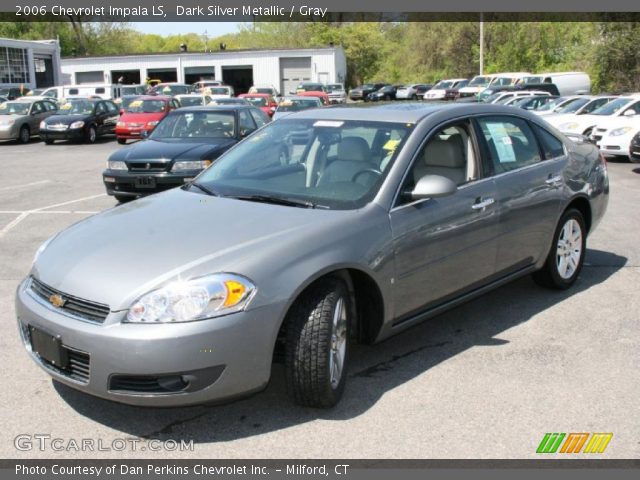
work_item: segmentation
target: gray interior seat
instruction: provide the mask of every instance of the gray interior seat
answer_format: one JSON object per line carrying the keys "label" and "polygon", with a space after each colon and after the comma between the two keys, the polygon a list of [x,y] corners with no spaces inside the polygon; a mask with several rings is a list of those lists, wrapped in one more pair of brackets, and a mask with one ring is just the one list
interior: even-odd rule
{"label": "gray interior seat", "polygon": [[351,182],[355,174],[360,171],[370,168],[376,168],[371,159],[370,149],[368,143],[362,137],[344,137],[339,143],[337,149],[337,158],[327,166],[318,183],[320,185],[328,183],[341,182]]}
{"label": "gray interior seat", "polygon": [[448,139],[444,140],[437,137],[429,141],[423,153],[422,161],[417,164],[414,170],[414,181],[417,183],[419,179],[426,175],[440,175],[448,178],[458,185],[460,185],[466,182],[466,158],[463,143],[460,135],[452,135]]}

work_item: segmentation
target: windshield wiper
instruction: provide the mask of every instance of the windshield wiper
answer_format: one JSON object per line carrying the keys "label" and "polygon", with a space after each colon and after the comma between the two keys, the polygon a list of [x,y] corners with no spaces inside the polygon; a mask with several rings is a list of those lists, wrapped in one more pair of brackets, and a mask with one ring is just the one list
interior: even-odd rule
{"label": "windshield wiper", "polygon": [[268,203],[286,206],[305,208],[328,208],[321,205],[317,205],[314,203],[309,201],[266,195],[239,195],[237,196],[230,196],[227,198],[232,198],[240,200]]}
{"label": "windshield wiper", "polygon": [[211,196],[217,196],[215,197],[221,196],[213,190],[208,187],[207,187],[202,184],[196,182],[192,182],[186,185],[189,186],[193,186],[197,188],[203,192]]}

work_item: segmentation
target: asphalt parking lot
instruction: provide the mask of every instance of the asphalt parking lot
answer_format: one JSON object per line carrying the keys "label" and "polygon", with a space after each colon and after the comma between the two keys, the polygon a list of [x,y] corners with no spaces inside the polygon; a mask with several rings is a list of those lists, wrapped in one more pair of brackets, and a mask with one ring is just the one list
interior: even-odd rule
{"label": "asphalt parking lot", "polygon": [[[200,458],[536,458],[535,450],[546,432],[613,432],[613,438],[602,458],[639,458],[640,450],[639,397],[640,343],[638,286],[640,282],[640,226],[637,211],[640,200],[640,166],[618,161],[610,161],[611,193],[608,213],[589,241],[585,267],[575,287],[567,292],[550,292],[535,285],[529,278],[521,279],[376,346],[357,346],[353,351],[347,389],[341,403],[329,412],[292,406],[285,394],[281,367],[275,366],[270,385],[264,392],[228,405],[170,409],[145,409],[116,404],[84,395],[54,382],[29,359],[18,337],[12,299],[17,284],[28,273],[35,249],[52,234],[92,214],[118,205],[115,200],[105,195],[100,175],[109,153],[121,147],[111,138],[91,145],[60,143],[48,147],[36,139],[27,145],[0,144],[0,357],[4,379],[0,394],[0,458],[124,457]],[[95,438],[109,445],[113,439],[134,437],[195,441],[192,452],[109,451],[69,452],[15,450],[14,439],[19,434],[43,434],[65,439]],[[96,239],[96,248],[110,239]]]}

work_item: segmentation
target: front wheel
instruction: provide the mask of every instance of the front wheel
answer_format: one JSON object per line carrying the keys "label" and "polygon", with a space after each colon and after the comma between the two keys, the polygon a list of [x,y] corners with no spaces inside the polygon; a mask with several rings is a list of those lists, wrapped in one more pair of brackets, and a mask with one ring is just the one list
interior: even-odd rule
{"label": "front wheel", "polygon": [[124,138],[117,138],[117,143],[121,145],[122,145],[126,144],[127,140]]}
{"label": "front wheel", "polygon": [[304,406],[320,408],[328,408],[334,406],[340,400],[345,386],[348,360],[351,302],[349,293],[344,283],[336,278],[325,278],[312,286],[297,299],[287,316],[286,323],[286,354],[285,367],[288,392],[295,402]]}
{"label": "front wheel", "polygon": [[575,282],[582,268],[586,249],[586,230],[583,216],[578,210],[570,209],[565,212],[561,218],[554,235],[552,246],[545,263],[544,267],[533,275],[534,280],[539,284],[545,287],[557,289],[567,289]]}
{"label": "front wheel", "polygon": [[25,144],[29,142],[30,140],[30,132],[29,127],[25,125],[26,126],[22,126],[19,132],[18,142]]}
{"label": "front wheel", "polygon": [[97,134],[95,126],[91,125],[88,129],[87,131],[86,138],[87,142],[92,144],[96,142]]}

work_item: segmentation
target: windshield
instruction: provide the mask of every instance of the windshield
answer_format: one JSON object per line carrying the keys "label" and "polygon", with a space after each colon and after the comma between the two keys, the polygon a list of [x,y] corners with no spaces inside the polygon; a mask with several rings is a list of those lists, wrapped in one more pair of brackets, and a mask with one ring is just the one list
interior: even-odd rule
{"label": "windshield", "polygon": [[230,94],[230,90],[228,88],[224,87],[211,87],[210,89],[209,87],[210,94],[217,95],[228,95]]}
{"label": "windshield", "polygon": [[490,81],[490,77],[482,76],[475,76],[468,85],[469,86],[475,86],[475,87],[488,85]]}
{"label": "windshield", "polygon": [[277,109],[278,112],[292,112],[299,111],[312,108],[316,108],[321,106],[319,101],[315,99],[284,99],[279,105]]}
{"label": "windshield", "polygon": [[[504,104],[514,98],[514,95],[505,95],[503,96],[494,102],[494,103],[499,104]],[[498,96],[499,96],[499,94],[495,94]]]}
{"label": "windshield", "polygon": [[332,93],[334,92],[343,91],[344,89],[342,85],[340,84],[330,84],[326,87],[328,91]]}
{"label": "windshield", "polygon": [[297,88],[298,91],[323,91],[323,88],[321,84],[299,84]]}
{"label": "windshield", "polygon": [[543,77],[541,76],[527,76],[522,79],[522,83],[527,84],[538,84],[543,83]]}
{"label": "windshield", "polygon": [[247,101],[249,102],[253,105],[257,107],[263,107],[267,105],[267,101],[265,97],[242,97]]}
{"label": "windshield", "polygon": [[255,87],[251,89],[253,93],[260,93],[271,94],[273,93],[273,89],[268,87],[263,88],[259,87]]}
{"label": "windshield", "polygon": [[144,87],[140,86],[124,86],[122,87],[121,88],[121,94],[124,95],[133,95],[140,94],[144,93]]}
{"label": "windshield", "polygon": [[195,180],[223,196],[264,196],[296,201],[307,202],[320,208],[347,209],[360,208],[374,198],[411,129],[412,124],[362,121],[339,121],[285,118],[270,124],[239,144],[223,156]]}
{"label": "windshield", "polygon": [[179,139],[182,141],[185,139],[210,139],[231,138],[235,137],[235,118],[233,112],[223,112],[219,111],[211,112],[180,112],[179,110],[162,120],[149,137],[155,140],[168,141],[172,139]]}
{"label": "windshield", "polygon": [[160,113],[165,111],[166,106],[166,102],[162,100],[152,100],[149,99],[145,100],[134,100],[128,104],[125,108],[125,112],[130,113]]}
{"label": "windshield", "polygon": [[599,98],[593,100],[585,105],[577,114],[590,114],[594,111],[603,106],[609,103],[613,99],[609,98]]}
{"label": "windshield", "polygon": [[497,86],[506,86],[510,85],[515,82],[514,81],[515,79],[508,77],[496,77],[491,84]]}
{"label": "windshield", "polygon": [[612,115],[616,113],[621,109],[626,106],[630,103],[631,99],[627,97],[622,97],[608,103],[605,105],[598,108],[590,113],[594,115],[607,116]]}
{"label": "windshield", "polygon": [[204,105],[205,103],[204,98],[201,96],[196,96],[192,97],[179,97],[180,105],[184,107],[187,106],[195,106]]}
{"label": "windshield", "polygon": [[154,92],[159,93],[170,96],[182,94],[186,94],[191,93],[191,87],[184,85],[158,85],[154,90]]}
{"label": "windshield", "polygon": [[554,113],[574,113],[587,103],[590,102],[590,98],[574,98],[576,99],[562,100],[558,99],[555,103],[545,106],[544,110],[554,110]]}
{"label": "windshield", "polygon": [[87,101],[69,101],[61,106],[56,112],[56,115],[85,115],[92,114],[94,110],[95,105],[91,102]]}
{"label": "windshield", "polygon": [[439,81],[433,88],[434,90],[439,89],[446,89],[451,88],[454,82],[450,81]]}
{"label": "windshield", "polygon": [[499,98],[501,94],[501,92],[493,93],[489,92],[485,91],[481,93],[478,97],[480,101],[487,103],[491,103]]}
{"label": "windshield", "polygon": [[7,102],[0,104],[0,115],[25,115],[29,113],[29,108],[31,104],[26,102]]}

